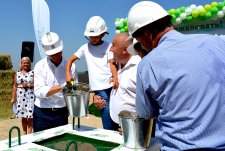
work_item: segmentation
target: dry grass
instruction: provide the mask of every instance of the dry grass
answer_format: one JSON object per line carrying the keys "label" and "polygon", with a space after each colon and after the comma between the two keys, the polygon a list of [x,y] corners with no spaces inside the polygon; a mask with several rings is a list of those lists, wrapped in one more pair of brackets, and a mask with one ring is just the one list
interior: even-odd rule
{"label": "dry grass", "polygon": [[13,114],[10,101],[11,101],[12,92],[13,84],[13,79],[15,72],[14,70],[0,70],[0,119],[9,119]]}

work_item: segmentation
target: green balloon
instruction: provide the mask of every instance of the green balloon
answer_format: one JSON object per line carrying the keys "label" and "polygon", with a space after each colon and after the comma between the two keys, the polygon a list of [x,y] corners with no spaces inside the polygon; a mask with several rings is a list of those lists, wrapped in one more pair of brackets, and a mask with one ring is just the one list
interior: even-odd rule
{"label": "green balloon", "polygon": [[120,18],[116,18],[115,22],[116,21],[120,21]]}
{"label": "green balloon", "polygon": [[193,19],[193,17],[191,16],[187,16],[186,19],[187,22],[191,22]]}
{"label": "green balloon", "polygon": [[207,4],[204,6],[204,8],[207,12],[210,11],[211,7],[211,5]]}
{"label": "green balloon", "polygon": [[211,5],[211,7],[216,7],[217,6],[217,2],[212,2]]}
{"label": "green balloon", "polygon": [[219,2],[217,5],[217,8],[220,10],[222,10],[224,6],[224,3],[223,2]]}
{"label": "green balloon", "polygon": [[193,10],[192,13],[193,18],[194,17],[198,17],[199,13],[197,10]]}
{"label": "green balloon", "polygon": [[128,26],[125,26],[124,28],[125,32],[128,32]]}
{"label": "green balloon", "polygon": [[216,7],[212,7],[211,10],[212,15],[216,15],[218,12],[218,8]]}
{"label": "green balloon", "polygon": [[206,12],[206,10],[205,9],[201,9],[200,11],[199,9],[199,15],[201,16],[205,16]]}
{"label": "green balloon", "polygon": [[186,9],[183,5],[180,9],[181,12],[185,12]]}
{"label": "green balloon", "polygon": [[125,31],[126,30],[122,28],[121,30],[120,28],[120,33],[124,33]]}
{"label": "green balloon", "polygon": [[116,26],[116,30],[120,30],[121,29],[120,26]]}
{"label": "green balloon", "polygon": [[123,25],[124,27],[127,26],[127,20],[125,18],[123,21]]}
{"label": "green balloon", "polygon": [[123,28],[123,24],[121,24],[123,23],[119,24],[116,28],[119,30]]}
{"label": "green balloon", "polygon": [[171,15],[172,19],[171,19],[173,23],[176,19],[176,15],[174,14]]}
{"label": "green balloon", "polygon": [[171,15],[174,14],[175,10],[176,9],[171,9],[167,12]]}
{"label": "green balloon", "polygon": [[180,9],[176,9],[174,13],[176,16],[177,17],[179,17],[181,13],[181,10]]}
{"label": "green balloon", "polygon": [[207,12],[205,16],[206,19],[210,19],[212,17],[212,13],[211,12]]}

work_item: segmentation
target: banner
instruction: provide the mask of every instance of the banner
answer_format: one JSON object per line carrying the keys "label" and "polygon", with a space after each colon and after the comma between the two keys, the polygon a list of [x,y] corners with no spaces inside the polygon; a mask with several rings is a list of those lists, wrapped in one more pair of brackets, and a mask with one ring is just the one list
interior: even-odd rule
{"label": "banner", "polygon": [[225,18],[219,18],[221,19],[214,20],[202,21],[198,21],[184,24],[174,25],[175,29],[179,31],[180,32],[187,34],[204,33],[224,36],[225,34]]}
{"label": "banner", "polygon": [[39,51],[40,57],[43,58],[47,56],[42,48],[41,43],[41,39],[43,35],[47,32],[50,32],[50,15],[48,6],[45,0],[32,0],[32,8],[33,22],[35,34],[37,42],[37,44]]}

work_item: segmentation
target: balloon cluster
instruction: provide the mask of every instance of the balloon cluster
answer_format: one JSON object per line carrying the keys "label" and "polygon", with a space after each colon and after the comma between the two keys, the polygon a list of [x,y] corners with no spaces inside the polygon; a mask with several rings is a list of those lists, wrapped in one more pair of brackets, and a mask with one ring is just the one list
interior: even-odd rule
{"label": "balloon cluster", "polygon": [[116,34],[121,33],[128,32],[127,19],[121,18],[116,18],[115,22],[116,30]]}
{"label": "balloon cluster", "polygon": [[203,6],[201,5],[197,6],[194,4],[193,4],[188,7],[182,7],[175,9],[171,9],[167,12],[172,16],[172,23],[177,24],[186,23],[197,20],[200,21],[209,20],[211,19],[216,20],[219,18],[223,18],[225,14],[225,0],[222,2],[212,2],[211,4],[207,4]]}

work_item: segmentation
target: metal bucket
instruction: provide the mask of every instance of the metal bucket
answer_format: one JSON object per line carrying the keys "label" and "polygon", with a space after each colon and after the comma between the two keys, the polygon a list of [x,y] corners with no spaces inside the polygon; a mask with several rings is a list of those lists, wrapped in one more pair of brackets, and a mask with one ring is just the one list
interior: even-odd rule
{"label": "metal bucket", "polygon": [[136,113],[127,111],[121,111],[119,115],[120,123],[122,130],[124,141],[124,146],[129,148],[136,149],[145,149],[149,146],[150,142],[151,135],[153,122],[153,119],[146,120],[137,116]]}
{"label": "metal bucket", "polygon": [[88,84],[82,83],[76,83],[75,86],[76,86],[76,90],[65,92],[63,92],[63,95],[67,106],[68,112],[69,110],[69,115],[73,117],[78,117],[87,116],[88,112],[89,100],[90,88]]}

